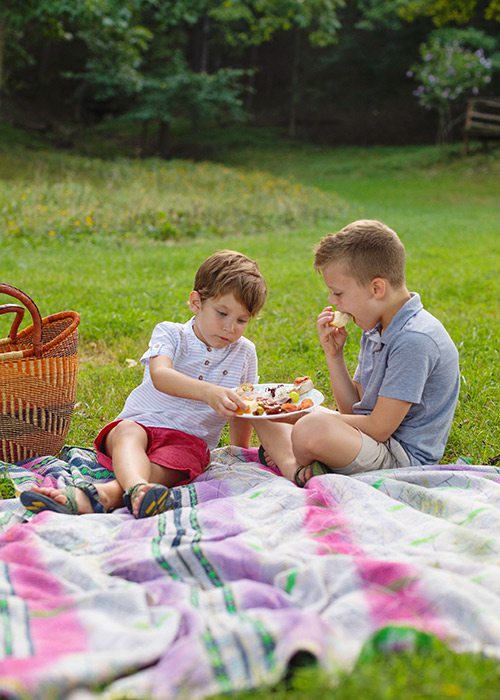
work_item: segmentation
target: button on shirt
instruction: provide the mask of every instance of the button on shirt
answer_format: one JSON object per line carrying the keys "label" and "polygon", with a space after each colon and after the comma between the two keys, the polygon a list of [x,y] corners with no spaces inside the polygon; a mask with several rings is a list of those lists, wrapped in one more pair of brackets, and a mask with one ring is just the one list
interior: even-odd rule
{"label": "button on shirt", "polygon": [[214,449],[218,443],[222,429],[226,421],[204,402],[171,396],[157,390],[152,382],[149,370],[149,359],[163,354],[172,360],[173,368],[190,377],[231,388],[243,383],[256,383],[258,379],[258,369],[256,352],[254,344],[244,336],[222,349],[206,346],[193,332],[193,318],[185,324],[169,322],[163,322],[155,326],[148,349],[141,358],[144,368],[143,382],[131,392],[118,419],[126,418],[148,426],[171,428],[184,431],[201,438],[207,442],[210,449]]}
{"label": "button on shirt", "polygon": [[459,375],[458,352],[452,340],[439,320],[423,309],[419,294],[412,293],[410,298],[395,315],[382,336],[379,326],[362,334],[358,365],[353,379],[362,386],[362,399],[353,406],[353,413],[366,415],[371,413],[379,396],[401,400],[412,404],[406,416],[392,436],[398,440],[410,457],[412,464],[436,464],[443,455],[459,394]]}

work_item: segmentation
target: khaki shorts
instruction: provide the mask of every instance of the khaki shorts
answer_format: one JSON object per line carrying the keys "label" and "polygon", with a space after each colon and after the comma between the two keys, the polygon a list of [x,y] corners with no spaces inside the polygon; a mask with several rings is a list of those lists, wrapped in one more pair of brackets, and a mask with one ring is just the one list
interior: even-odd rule
{"label": "khaki shorts", "polygon": [[382,443],[359,431],[362,439],[362,446],[356,458],[349,464],[345,467],[336,469],[330,469],[334,472],[349,475],[382,469],[390,469],[410,466],[411,462],[410,458],[399,442],[393,438],[390,438],[386,441]]}

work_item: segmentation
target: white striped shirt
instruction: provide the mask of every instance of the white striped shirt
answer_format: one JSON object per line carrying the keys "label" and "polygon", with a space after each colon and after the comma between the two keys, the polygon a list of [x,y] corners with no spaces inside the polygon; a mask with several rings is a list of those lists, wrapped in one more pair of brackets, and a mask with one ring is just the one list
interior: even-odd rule
{"label": "white striped shirt", "polygon": [[193,328],[194,317],[184,324],[169,322],[162,322],[155,327],[147,350],[140,359],[144,366],[144,373],[142,382],[128,397],[118,419],[130,419],[147,426],[177,429],[199,437],[206,441],[210,449],[217,447],[222,429],[226,421],[204,402],[172,396],[156,389],[151,380],[149,369],[149,359],[163,354],[172,360],[174,369],[190,377],[231,388],[243,383],[256,383],[258,379],[258,368],[255,344],[243,336],[235,342],[221,349],[209,347],[196,337]]}

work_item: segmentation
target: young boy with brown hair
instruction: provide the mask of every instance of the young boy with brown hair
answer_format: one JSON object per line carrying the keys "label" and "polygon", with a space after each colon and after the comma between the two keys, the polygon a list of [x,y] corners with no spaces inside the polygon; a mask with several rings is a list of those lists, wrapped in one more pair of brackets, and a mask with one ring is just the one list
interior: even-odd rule
{"label": "young boy with brown hair", "polygon": [[[419,295],[408,291],[405,282],[405,250],[397,234],[380,221],[359,220],[322,239],[315,250],[314,268],[321,273],[329,292],[329,304],[317,317],[317,331],[325,355],[338,412],[319,409],[299,418],[293,426],[262,421],[253,423],[266,452],[287,477],[302,486],[313,476],[331,472],[350,475],[366,471],[438,462],[443,455],[458,398],[460,378],[457,349],[442,324],[423,308]],[[363,331],[357,367],[352,380],[345,364],[343,351],[347,336],[345,327],[332,327],[333,305],[339,311],[347,313]]]}
{"label": "young boy with brown hair", "polygon": [[145,368],[142,383],[131,392],[119,416],[101,430],[94,443],[99,463],[114,472],[116,479],[103,484],[62,488],[37,487],[20,495],[25,507],[34,512],[45,510],[74,514],[108,511],[125,504],[137,519],[164,512],[171,504],[169,487],[189,483],[209,465],[210,451],[217,446],[223,427],[229,419],[231,444],[248,447],[252,427],[248,421],[238,420],[235,413],[238,408],[244,409],[245,405],[233,388],[243,383],[258,382],[257,357],[254,344],[242,335],[250,319],[258,314],[266,299],[266,284],[255,261],[235,251],[224,250],[211,255],[198,269],[188,303],[193,315],[186,323],[161,322],[155,327],[147,350],[140,359]]}

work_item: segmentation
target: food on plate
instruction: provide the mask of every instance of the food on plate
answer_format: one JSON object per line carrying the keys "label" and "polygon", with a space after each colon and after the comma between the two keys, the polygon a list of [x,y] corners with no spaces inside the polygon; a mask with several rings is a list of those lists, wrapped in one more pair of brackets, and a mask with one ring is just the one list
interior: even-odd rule
{"label": "food on plate", "polygon": [[334,313],[334,317],[330,324],[330,325],[334,327],[341,328],[347,325],[347,324],[352,318],[350,314],[336,310]]}
{"label": "food on plate", "polygon": [[309,397],[301,399],[303,395],[314,388],[312,380],[307,376],[297,378],[293,384],[270,384],[256,387],[250,384],[243,384],[235,389],[246,405],[245,409],[238,408],[236,412],[237,416],[270,416],[306,410],[315,404]]}
{"label": "food on plate", "polygon": [[239,394],[243,394],[252,392],[254,390],[254,386],[249,383],[245,383],[240,385],[240,386],[236,388],[236,392]]}
{"label": "food on plate", "polygon": [[258,411],[259,405],[256,399],[251,398],[249,399],[242,399],[246,405],[246,409],[242,409],[238,407],[236,411],[237,415],[252,414],[259,415]]}
{"label": "food on plate", "polygon": [[309,376],[303,376],[301,377],[297,377],[294,381],[294,387],[297,392],[301,395],[305,394],[312,390],[314,386],[313,382]]}

